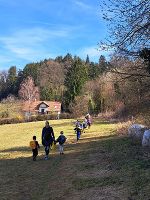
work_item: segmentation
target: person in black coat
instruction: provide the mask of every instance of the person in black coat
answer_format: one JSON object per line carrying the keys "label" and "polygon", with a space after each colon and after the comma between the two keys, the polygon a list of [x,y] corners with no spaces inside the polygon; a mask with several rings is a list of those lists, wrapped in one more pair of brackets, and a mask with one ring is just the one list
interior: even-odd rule
{"label": "person in black coat", "polygon": [[45,124],[45,126],[42,131],[42,143],[45,148],[45,160],[49,159],[48,158],[50,147],[55,139],[53,128],[50,126],[48,121],[46,121]]}

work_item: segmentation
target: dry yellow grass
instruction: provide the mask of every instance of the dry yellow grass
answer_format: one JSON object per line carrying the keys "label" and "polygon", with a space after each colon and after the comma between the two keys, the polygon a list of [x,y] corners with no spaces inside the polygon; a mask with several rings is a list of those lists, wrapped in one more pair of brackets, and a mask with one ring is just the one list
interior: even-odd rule
{"label": "dry yellow grass", "polygon": [[149,187],[150,162],[148,158],[149,154],[144,153],[140,146],[132,146],[129,139],[125,136],[120,136],[116,135],[116,132],[121,125],[119,124],[111,124],[107,122],[102,122],[98,120],[94,120],[92,127],[81,136],[81,140],[77,143],[73,128],[73,120],[55,120],[50,122],[54,129],[56,137],[58,136],[60,131],[63,130],[67,138],[64,156],[60,156],[57,150],[50,153],[50,159],[46,161],[44,159],[44,149],[41,147],[37,161],[33,163],[31,156],[31,151],[29,147],[29,142],[32,138],[33,134],[37,136],[37,140],[41,143],[41,132],[44,122],[37,122],[9,125],[4,125],[0,126],[0,181],[1,179],[0,196],[0,200],[61,200],[97,200],[101,199],[106,200],[127,200],[131,199],[146,200],[150,198]]}

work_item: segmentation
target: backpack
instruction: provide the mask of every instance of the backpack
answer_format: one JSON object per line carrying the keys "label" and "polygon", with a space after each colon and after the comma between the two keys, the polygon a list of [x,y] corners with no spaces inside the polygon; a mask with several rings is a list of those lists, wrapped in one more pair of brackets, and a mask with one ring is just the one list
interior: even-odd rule
{"label": "backpack", "polygon": [[30,145],[31,149],[35,149],[36,147],[36,142],[34,141],[30,141]]}
{"label": "backpack", "polygon": [[65,143],[66,139],[66,138],[63,134],[61,137],[60,135],[60,140],[58,141],[62,144]]}

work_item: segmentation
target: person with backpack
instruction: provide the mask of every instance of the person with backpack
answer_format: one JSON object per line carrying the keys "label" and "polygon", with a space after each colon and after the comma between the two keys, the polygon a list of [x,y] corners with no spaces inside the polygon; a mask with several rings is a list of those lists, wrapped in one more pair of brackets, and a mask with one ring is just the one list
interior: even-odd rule
{"label": "person with backpack", "polygon": [[30,142],[30,146],[32,150],[33,155],[32,158],[33,156],[33,161],[36,161],[36,158],[38,154],[38,150],[40,147],[38,141],[36,141],[36,136],[33,136],[33,140],[31,141]]}
{"label": "person with backpack", "polygon": [[79,125],[74,128],[77,138],[77,143],[78,141],[79,140],[81,135],[82,129],[80,125]]}
{"label": "person with backpack", "polygon": [[42,131],[42,143],[45,148],[45,160],[48,160],[49,150],[50,152],[50,145],[51,147],[54,140],[55,142],[55,138],[53,128],[50,126],[48,121],[46,121],[45,124],[45,126]]}
{"label": "person with backpack", "polygon": [[64,152],[64,144],[67,138],[64,136],[64,132],[62,131],[61,130],[60,135],[55,142],[57,142],[55,143],[59,142],[59,149],[60,155],[64,154],[63,150]]}

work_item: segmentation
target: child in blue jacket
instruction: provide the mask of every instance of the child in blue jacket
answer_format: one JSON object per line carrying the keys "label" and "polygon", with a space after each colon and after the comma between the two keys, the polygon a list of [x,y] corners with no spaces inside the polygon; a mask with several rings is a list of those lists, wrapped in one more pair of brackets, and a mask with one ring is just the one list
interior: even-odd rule
{"label": "child in blue jacket", "polygon": [[64,132],[62,131],[61,130],[60,135],[55,142],[57,143],[58,141],[59,145],[59,149],[60,155],[64,154],[63,150],[64,152],[64,144],[67,138],[64,136]]}

